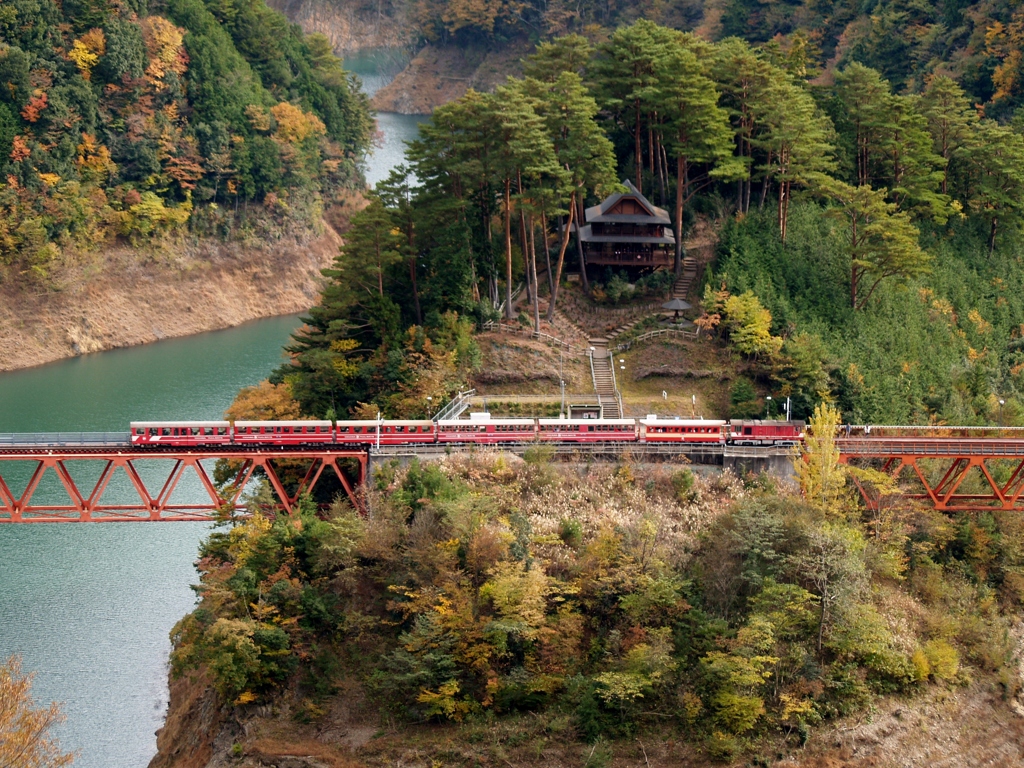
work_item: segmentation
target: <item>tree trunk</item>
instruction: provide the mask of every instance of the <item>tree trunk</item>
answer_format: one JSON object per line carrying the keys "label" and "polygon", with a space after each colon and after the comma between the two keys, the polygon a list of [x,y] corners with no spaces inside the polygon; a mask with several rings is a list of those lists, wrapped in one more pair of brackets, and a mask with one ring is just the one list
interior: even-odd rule
{"label": "tree trunk", "polygon": [[674,265],[674,274],[677,279],[681,275],[683,248],[683,214],[686,189],[687,159],[680,154],[677,158],[677,175],[675,217],[676,231],[676,241]]}
{"label": "tree trunk", "polygon": [[[414,226],[411,219],[407,225],[407,240],[410,251],[409,264],[410,278],[411,280],[415,314],[418,326],[423,324],[420,301],[418,294],[418,289],[416,273],[416,261],[415,238]],[[477,291],[474,273],[474,291]],[[471,265],[473,260],[471,256]]]}
{"label": "tree trunk", "polygon": [[583,203],[581,197],[577,197],[576,204],[578,206],[577,215],[577,230],[576,243],[582,286],[584,291],[589,295],[590,291],[589,281],[587,277],[585,256],[580,235],[581,230],[584,224]]}
{"label": "tree trunk", "polygon": [[555,292],[554,287],[550,256],[550,252],[548,240],[548,229],[546,216],[546,212],[542,208],[541,215],[542,243],[544,251],[547,275],[549,286],[549,296],[553,297]]}
{"label": "tree trunk", "polygon": [[531,213],[529,226],[530,254],[530,268],[532,276],[534,299],[534,321],[535,331],[540,332],[539,295],[539,283],[537,274],[536,259],[535,226],[535,218]]}
{"label": "tree trunk", "polygon": [[511,320],[513,316],[512,311],[512,264],[511,231],[511,177],[506,177],[504,184],[504,201],[505,205],[504,218],[504,227],[506,266],[506,285],[505,296],[506,306],[505,311],[506,319]]}
{"label": "tree trunk", "polygon": [[667,188],[668,162],[666,149],[659,139],[658,141],[659,161],[659,178],[661,198],[661,205],[664,206],[667,200]]}
{"label": "tree trunk", "polygon": [[656,176],[655,157],[655,148],[654,135],[652,123],[650,116],[647,130],[648,150],[648,160],[652,176]]}
{"label": "tree trunk", "polygon": [[998,221],[998,217],[993,217],[991,225],[989,240],[989,257],[993,255],[995,246]]}
{"label": "tree trunk", "polygon": [[[523,187],[521,177],[521,172],[517,170],[517,189],[521,199],[519,207],[519,223],[521,252],[524,265],[524,270],[527,276],[527,284],[530,285],[530,271],[527,263],[529,250],[528,245],[526,222],[525,214],[522,205]],[[530,296],[528,291],[528,297]]]}
{"label": "tree trunk", "polygon": [[556,307],[557,294],[559,289],[565,254],[568,246],[570,235],[570,231],[574,218],[576,208],[575,201],[575,190],[570,199],[570,209],[556,265],[554,279],[549,306],[547,314],[547,319],[550,323],[553,318]]}
{"label": "tree trunk", "polygon": [[[857,306],[857,295],[859,276],[857,267],[851,265],[851,284],[850,288],[851,308],[856,310]],[[854,216],[851,222],[851,260],[856,257],[858,241],[857,220]]]}
{"label": "tree trunk", "polygon": [[643,161],[641,141],[641,125],[640,104],[638,99],[635,103],[636,118],[635,125],[635,148],[636,160],[635,164],[636,170],[636,177],[634,181],[636,188],[642,195],[642,167]]}

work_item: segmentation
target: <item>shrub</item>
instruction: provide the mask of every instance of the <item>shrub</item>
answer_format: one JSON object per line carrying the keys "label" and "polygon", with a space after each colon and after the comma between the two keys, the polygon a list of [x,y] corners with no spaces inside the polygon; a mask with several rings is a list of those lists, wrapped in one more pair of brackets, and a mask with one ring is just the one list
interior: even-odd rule
{"label": "shrub", "polygon": [[930,669],[931,676],[937,680],[951,681],[956,677],[960,667],[959,655],[956,649],[944,640],[938,639],[929,641],[923,646],[922,650]]}

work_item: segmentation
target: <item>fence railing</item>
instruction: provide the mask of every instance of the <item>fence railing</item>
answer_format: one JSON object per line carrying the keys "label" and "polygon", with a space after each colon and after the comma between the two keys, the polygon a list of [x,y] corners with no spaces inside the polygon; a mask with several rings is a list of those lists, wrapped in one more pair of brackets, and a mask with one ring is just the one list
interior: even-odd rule
{"label": "fence railing", "polygon": [[695,339],[699,337],[699,329],[692,331],[688,331],[680,329],[662,328],[646,332],[636,337],[619,344],[615,348],[616,351],[625,351],[629,349],[634,345],[662,335],[673,335],[691,339]]}
{"label": "fence railing", "polygon": [[48,445],[59,446],[109,446],[130,445],[130,434],[126,432],[56,432],[52,433],[6,433],[0,434],[0,447]]}
{"label": "fence railing", "polygon": [[583,348],[562,339],[540,331],[536,331],[531,328],[505,323],[498,321],[487,321],[481,324],[481,330],[485,331],[507,333],[531,338],[541,340],[572,351],[582,351]]}

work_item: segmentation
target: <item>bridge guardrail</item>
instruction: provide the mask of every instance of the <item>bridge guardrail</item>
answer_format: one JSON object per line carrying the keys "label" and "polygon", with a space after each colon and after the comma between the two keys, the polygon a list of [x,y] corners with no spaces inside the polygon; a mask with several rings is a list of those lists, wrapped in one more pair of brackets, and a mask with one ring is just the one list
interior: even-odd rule
{"label": "bridge guardrail", "polygon": [[52,433],[34,432],[32,433],[0,433],[0,448],[20,446],[30,446],[51,445],[59,447],[68,446],[130,446],[130,432],[56,432]]}

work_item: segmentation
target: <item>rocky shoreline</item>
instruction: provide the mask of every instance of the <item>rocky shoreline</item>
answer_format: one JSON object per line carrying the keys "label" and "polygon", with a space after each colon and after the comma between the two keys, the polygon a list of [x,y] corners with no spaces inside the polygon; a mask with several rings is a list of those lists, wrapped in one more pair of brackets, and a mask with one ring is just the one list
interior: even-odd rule
{"label": "rocky shoreline", "polygon": [[322,278],[319,271],[331,263],[342,241],[336,231],[326,224],[322,234],[257,244],[201,242],[195,245],[167,244],[161,250],[144,253],[122,246],[76,262],[50,278],[59,289],[0,283],[0,372],[40,365],[69,357],[231,327],[255,319],[304,311],[316,302]]}
{"label": "rocky shoreline", "polygon": [[521,74],[521,59],[528,54],[532,46],[524,44],[507,46],[498,49],[439,47],[429,45],[423,48],[394,80],[375,94],[371,103],[377,111],[405,114],[429,114],[437,107],[461,97],[470,89],[487,92],[505,81],[508,76]]}

